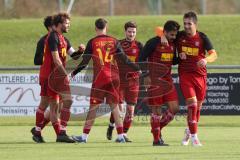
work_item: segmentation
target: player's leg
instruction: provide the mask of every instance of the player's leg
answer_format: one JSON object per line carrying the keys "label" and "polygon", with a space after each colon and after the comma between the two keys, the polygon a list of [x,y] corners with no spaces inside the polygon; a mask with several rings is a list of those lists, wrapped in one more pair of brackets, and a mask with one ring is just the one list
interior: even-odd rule
{"label": "player's leg", "polygon": [[44,120],[42,130],[50,121],[50,110],[46,110],[44,113]]}
{"label": "player's leg", "polygon": [[59,103],[58,105],[58,100],[54,98],[50,98],[49,100],[50,108],[50,120],[54,129],[54,130],[56,134],[56,136],[58,136],[60,132],[60,123],[58,119],[57,112],[58,107]]}
{"label": "player's leg", "polygon": [[[112,140],[112,133],[114,129],[115,125],[114,117],[112,111],[110,115],[110,119],[109,122],[110,120],[108,127],[106,136],[108,140]],[[124,98],[123,100],[124,96],[124,91],[123,87],[120,87],[119,94],[119,107],[120,111],[123,111],[124,105],[123,107]]]}
{"label": "player's leg", "polygon": [[162,119],[161,117],[160,124],[161,130],[166,126],[173,120],[175,115],[179,110],[179,106],[178,101],[170,101],[165,104],[169,107],[168,108],[162,115]]}
{"label": "player's leg", "polygon": [[119,94],[119,79],[115,79],[109,84],[105,87],[106,103],[109,104],[110,107],[113,114],[114,119],[117,132],[118,136],[116,140],[116,142],[121,143],[125,143],[125,140],[123,136],[123,125],[122,118],[120,112],[119,101],[120,103]]}
{"label": "player's leg", "polygon": [[89,134],[93,125],[94,125],[94,123],[96,116],[96,111],[100,104],[90,104],[90,107],[88,113],[87,111],[87,115],[83,129],[83,133],[79,136],[73,136],[73,139],[78,142],[81,143],[86,143],[88,139]]}
{"label": "player's leg", "polygon": [[204,100],[206,93],[206,77],[204,76],[195,76],[195,80],[194,78],[195,84],[196,100],[197,100],[196,107],[196,131],[193,135],[191,132],[192,145],[195,146],[202,146],[202,145],[199,140],[197,132],[198,124],[200,117],[200,112],[202,105],[202,104],[204,101]]}
{"label": "player's leg", "polygon": [[126,107],[126,111],[125,116],[123,122],[123,127],[124,137],[126,142],[133,142],[128,138],[127,133],[129,130],[132,124],[134,118],[134,114],[135,104],[130,104],[129,102]]}
{"label": "player's leg", "polygon": [[164,143],[164,142],[160,140],[161,138],[160,123],[161,107],[159,106],[149,106],[151,109],[152,114],[151,115],[151,121],[150,119],[151,126],[151,132],[153,136],[153,146],[166,146],[168,145]]}
{"label": "player's leg", "polygon": [[[115,126],[115,122],[114,117],[112,112],[111,111],[110,118],[110,122],[108,126],[107,133],[106,135],[108,140],[112,140],[112,134]],[[124,106],[122,103],[121,103],[119,105],[119,109],[122,114]]]}
{"label": "player's leg", "polygon": [[168,109],[164,112],[160,121],[160,124],[161,130],[170,122],[173,120],[175,115],[179,110],[178,98],[176,88],[175,90],[175,86],[173,90],[169,93],[163,96],[163,103],[165,103],[168,107]]}
{"label": "player's leg", "polygon": [[[71,138],[73,137],[68,136],[66,132],[66,130],[67,124],[70,118],[71,113],[70,110],[72,103],[72,98],[70,92],[70,90],[68,93],[68,91],[64,93],[61,93],[62,101],[62,107],[60,111],[60,117],[59,115],[60,123],[60,131],[57,137],[57,142],[73,143],[76,141]],[[57,109],[57,114],[58,112],[58,107]]]}
{"label": "player's leg", "polygon": [[89,112],[88,110],[87,115],[83,129],[83,133],[79,136],[73,136],[73,139],[76,141],[80,143],[85,143],[87,142],[90,131],[94,123],[96,116],[96,111],[97,109],[104,100],[105,93],[104,89],[101,89],[95,86],[93,83],[90,95],[90,103]]}
{"label": "player's leg", "polygon": [[31,134],[32,132],[33,137],[32,137],[35,142],[39,143],[43,143],[45,142],[42,136],[41,135],[41,130],[44,128],[45,124],[46,121],[44,117],[44,113],[48,106],[48,97],[46,96],[41,96],[41,100],[38,108],[36,112],[36,116],[35,127],[34,126],[31,130]]}
{"label": "player's leg", "polygon": [[190,133],[193,146],[201,146],[201,144],[197,136],[198,125],[197,122],[197,98],[195,97],[190,98],[186,99],[186,103],[188,107],[188,116],[187,118],[189,131]]}
{"label": "player's leg", "polygon": [[109,103],[112,112],[114,117],[116,128],[118,136],[116,140],[116,142],[123,143],[125,142],[125,140],[123,136],[123,124],[122,119],[120,114],[120,110],[118,104],[116,103]]}
{"label": "player's leg", "polygon": [[206,95],[207,85],[207,77],[203,76],[202,77],[198,77],[196,80],[198,85],[195,87],[196,91],[197,103],[197,122],[199,122],[200,118],[200,113],[202,106],[203,103]]}
{"label": "player's leg", "polygon": [[39,143],[43,143],[45,142],[42,137],[41,135],[41,131],[43,127],[44,119],[44,113],[48,106],[48,95],[47,90],[48,82],[49,81],[41,79],[43,80],[40,80],[41,91],[40,92],[41,100],[36,112],[36,116],[35,127],[34,126],[31,130],[32,135],[33,135],[32,139],[36,142]]}
{"label": "player's leg", "polygon": [[127,132],[128,132],[132,124],[134,117],[134,113],[135,107],[137,103],[139,91],[139,79],[128,80],[128,85],[125,89],[124,99],[125,99],[127,104],[126,109],[126,111],[123,123],[124,135],[125,141],[128,142],[132,142],[127,136]]}
{"label": "player's leg", "polygon": [[188,128],[186,129],[185,130],[184,137],[182,141],[182,145],[188,145],[190,138],[195,136],[197,132],[197,101],[195,87],[194,82],[195,84],[194,79],[195,79],[193,75],[189,74],[183,74],[185,75],[180,75],[180,88],[182,92],[185,99],[185,103],[187,107],[188,112],[187,119]]}
{"label": "player's leg", "polygon": [[[51,114],[50,110],[46,110],[44,113],[44,120],[42,129],[50,122],[50,118]],[[57,117],[59,117],[60,109],[61,111],[62,102],[63,101],[59,100],[58,105],[58,113]],[[47,101],[47,102],[49,106],[48,98]]]}

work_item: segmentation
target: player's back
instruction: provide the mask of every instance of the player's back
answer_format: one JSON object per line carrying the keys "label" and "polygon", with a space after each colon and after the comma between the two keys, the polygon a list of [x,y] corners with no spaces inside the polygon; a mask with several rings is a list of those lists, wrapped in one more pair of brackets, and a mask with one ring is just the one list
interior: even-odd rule
{"label": "player's back", "polygon": [[108,82],[113,80],[119,79],[119,75],[117,63],[114,56],[116,55],[117,49],[117,39],[107,35],[100,35],[90,40],[91,44],[92,53],[93,65],[94,76],[93,80],[95,81]]}

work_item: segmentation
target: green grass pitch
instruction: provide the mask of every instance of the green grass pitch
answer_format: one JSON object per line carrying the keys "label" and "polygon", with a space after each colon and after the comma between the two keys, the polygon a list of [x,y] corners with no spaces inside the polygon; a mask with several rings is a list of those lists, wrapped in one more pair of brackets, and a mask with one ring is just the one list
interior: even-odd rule
{"label": "green grass pitch", "polygon": [[[75,159],[92,160],[156,160],[225,160],[240,160],[240,146],[239,144],[240,138],[239,134],[240,130],[240,116],[202,116],[201,119],[199,131],[199,137],[204,147],[194,148],[191,146],[181,146],[180,144],[185,126],[185,119],[182,117],[174,120],[169,126],[164,129],[163,134],[164,140],[171,145],[167,147],[152,147],[152,135],[150,134],[149,117],[136,117],[133,126],[130,130],[128,136],[135,142],[124,144],[118,144],[113,141],[106,140],[107,118],[101,118],[96,120],[96,124],[93,128],[90,134],[89,139],[87,144],[63,144],[55,143],[55,135],[51,126],[47,126],[43,131],[43,135],[47,143],[43,144],[35,144],[31,139],[30,130],[34,122],[34,118],[25,117],[21,118],[15,117],[0,117],[0,159],[5,160],[39,160],[43,159],[56,160],[71,160]],[[76,121],[72,121],[68,129],[68,134],[73,135],[80,134],[82,131],[82,122]],[[116,133],[115,131],[114,137],[116,137]]]}

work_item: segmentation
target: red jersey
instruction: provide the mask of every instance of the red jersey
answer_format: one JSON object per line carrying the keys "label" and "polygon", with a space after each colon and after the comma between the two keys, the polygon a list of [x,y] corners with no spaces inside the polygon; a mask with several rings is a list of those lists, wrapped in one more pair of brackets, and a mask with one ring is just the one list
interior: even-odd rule
{"label": "red jersey", "polygon": [[49,33],[45,41],[44,49],[43,62],[43,63],[40,68],[40,73],[39,75],[40,79],[44,79],[48,78],[51,72],[54,71],[55,67],[55,65],[53,61],[52,53],[50,52],[57,51],[58,51],[60,59],[64,67],[66,66],[67,45],[67,43],[63,35],[55,31]]}
{"label": "red jersey", "polygon": [[[151,77],[156,76],[154,73],[161,68],[159,68],[160,66],[153,64],[156,63],[161,64],[165,66],[166,71],[162,78],[171,78],[171,73],[173,62],[174,54],[176,54],[175,51],[176,49],[174,43],[169,42],[169,45],[167,46],[162,45],[161,42],[159,42],[155,49],[148,59],[148,62],[150,62],[149,71],[150,71],[150,75]],[[157,67],[154,67],[155,66]]]}
{"label": "red jersey", "polygon": [[[141,43],[135,40],[133,41],[129,41],[125,39],[121,40],[120,41],[121,47],[122,47],[124,52],[128,58],[132,62],[138,62],[139,56],[141,51],[143,47]],[[134,72],[134,70],[128,65],[122,62],[119,62],[118,64],[120,76],[120,80],[121,82],[125,82],[127,77],[129,78],[134,76],[135,77],[139,75],[138,73]],[[130,73],[129,72],[133,72],[131,73]],[[128,73],[130,74],[128,75]]]}
{"label": "red jersey", "polygon": [[187,36],[185,32],[183,31],[179,33],[177,39],[177,47],[178,53],[184,52],[187,56],[187,59],[185,60],[181,60],[179,64],[179,74],[189,73],[196,73],[200,75],[205,75],[207,74],[206,67],[201,68],[197,66],[197,62],[204,58],[205,58],[205,52],[213,49],[211,42],[205,34],[201,32],[197,32],[196,35],[195,35],[191,37]]}
{"label": "red jersey", "polygon": [[119,82],[119,74],[118,67],[117,63],[115,59],[115,55],[118,53],[118,49],[117,44],[118,43],[117,39],[107,35],[99,35],[89,41],[88,43],[84,54],[87,55],[91,56],[93,60],[93,73],[94,71],[93,79],[93,83],[99,83],[106,84],[114,80],[118,80]]}
{"label": "red jersey", "polygon": [[147,70],[149,70],[151,79],[154,79],[155,81],[160,78],[164,78],[172,81],[171,77],[171,73],[172,65],[178,64],[178,59],[176,55],[176,48],[174,44],[174,43],[169,42],[169,46],[165,46],[161,44],[161,38],[157,36],[156,36],[147,41],[139,58],[140,62],[146,62],[147,60],[148,66],[147,64],[148,68]]}

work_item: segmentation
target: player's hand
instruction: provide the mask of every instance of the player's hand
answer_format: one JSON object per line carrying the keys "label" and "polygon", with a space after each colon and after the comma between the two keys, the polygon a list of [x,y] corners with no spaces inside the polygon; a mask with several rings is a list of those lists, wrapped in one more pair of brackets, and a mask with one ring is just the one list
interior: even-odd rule
{"label": "player's hand", "polygon": [[162,36],[161,37],[161,44],[165,46],[168,46],[169,44],[167,39],[164,35]]}
{"label": "player's hand", "polygon": [[151,78],[148,76],[144,78],[144,84],[148,90],[149,87],[150,89],[151,83]]}
{"label": "player's hand", "polygon": [[78,48],[80,52],[84,52],[86,48],[86,46],[84,44],[80,44]]}
{"label": "player's hand", "polygon": [[186,53],[182,52],[183,53],[179,53],[179,56],[181,60],[186,60],[187,58]]}
{"label": "player's hand", "polygon": [[197,62],[197,66],[201,68],[205,67],[207,64],[207,60],[205,59],[201,59],[201,60]]}

